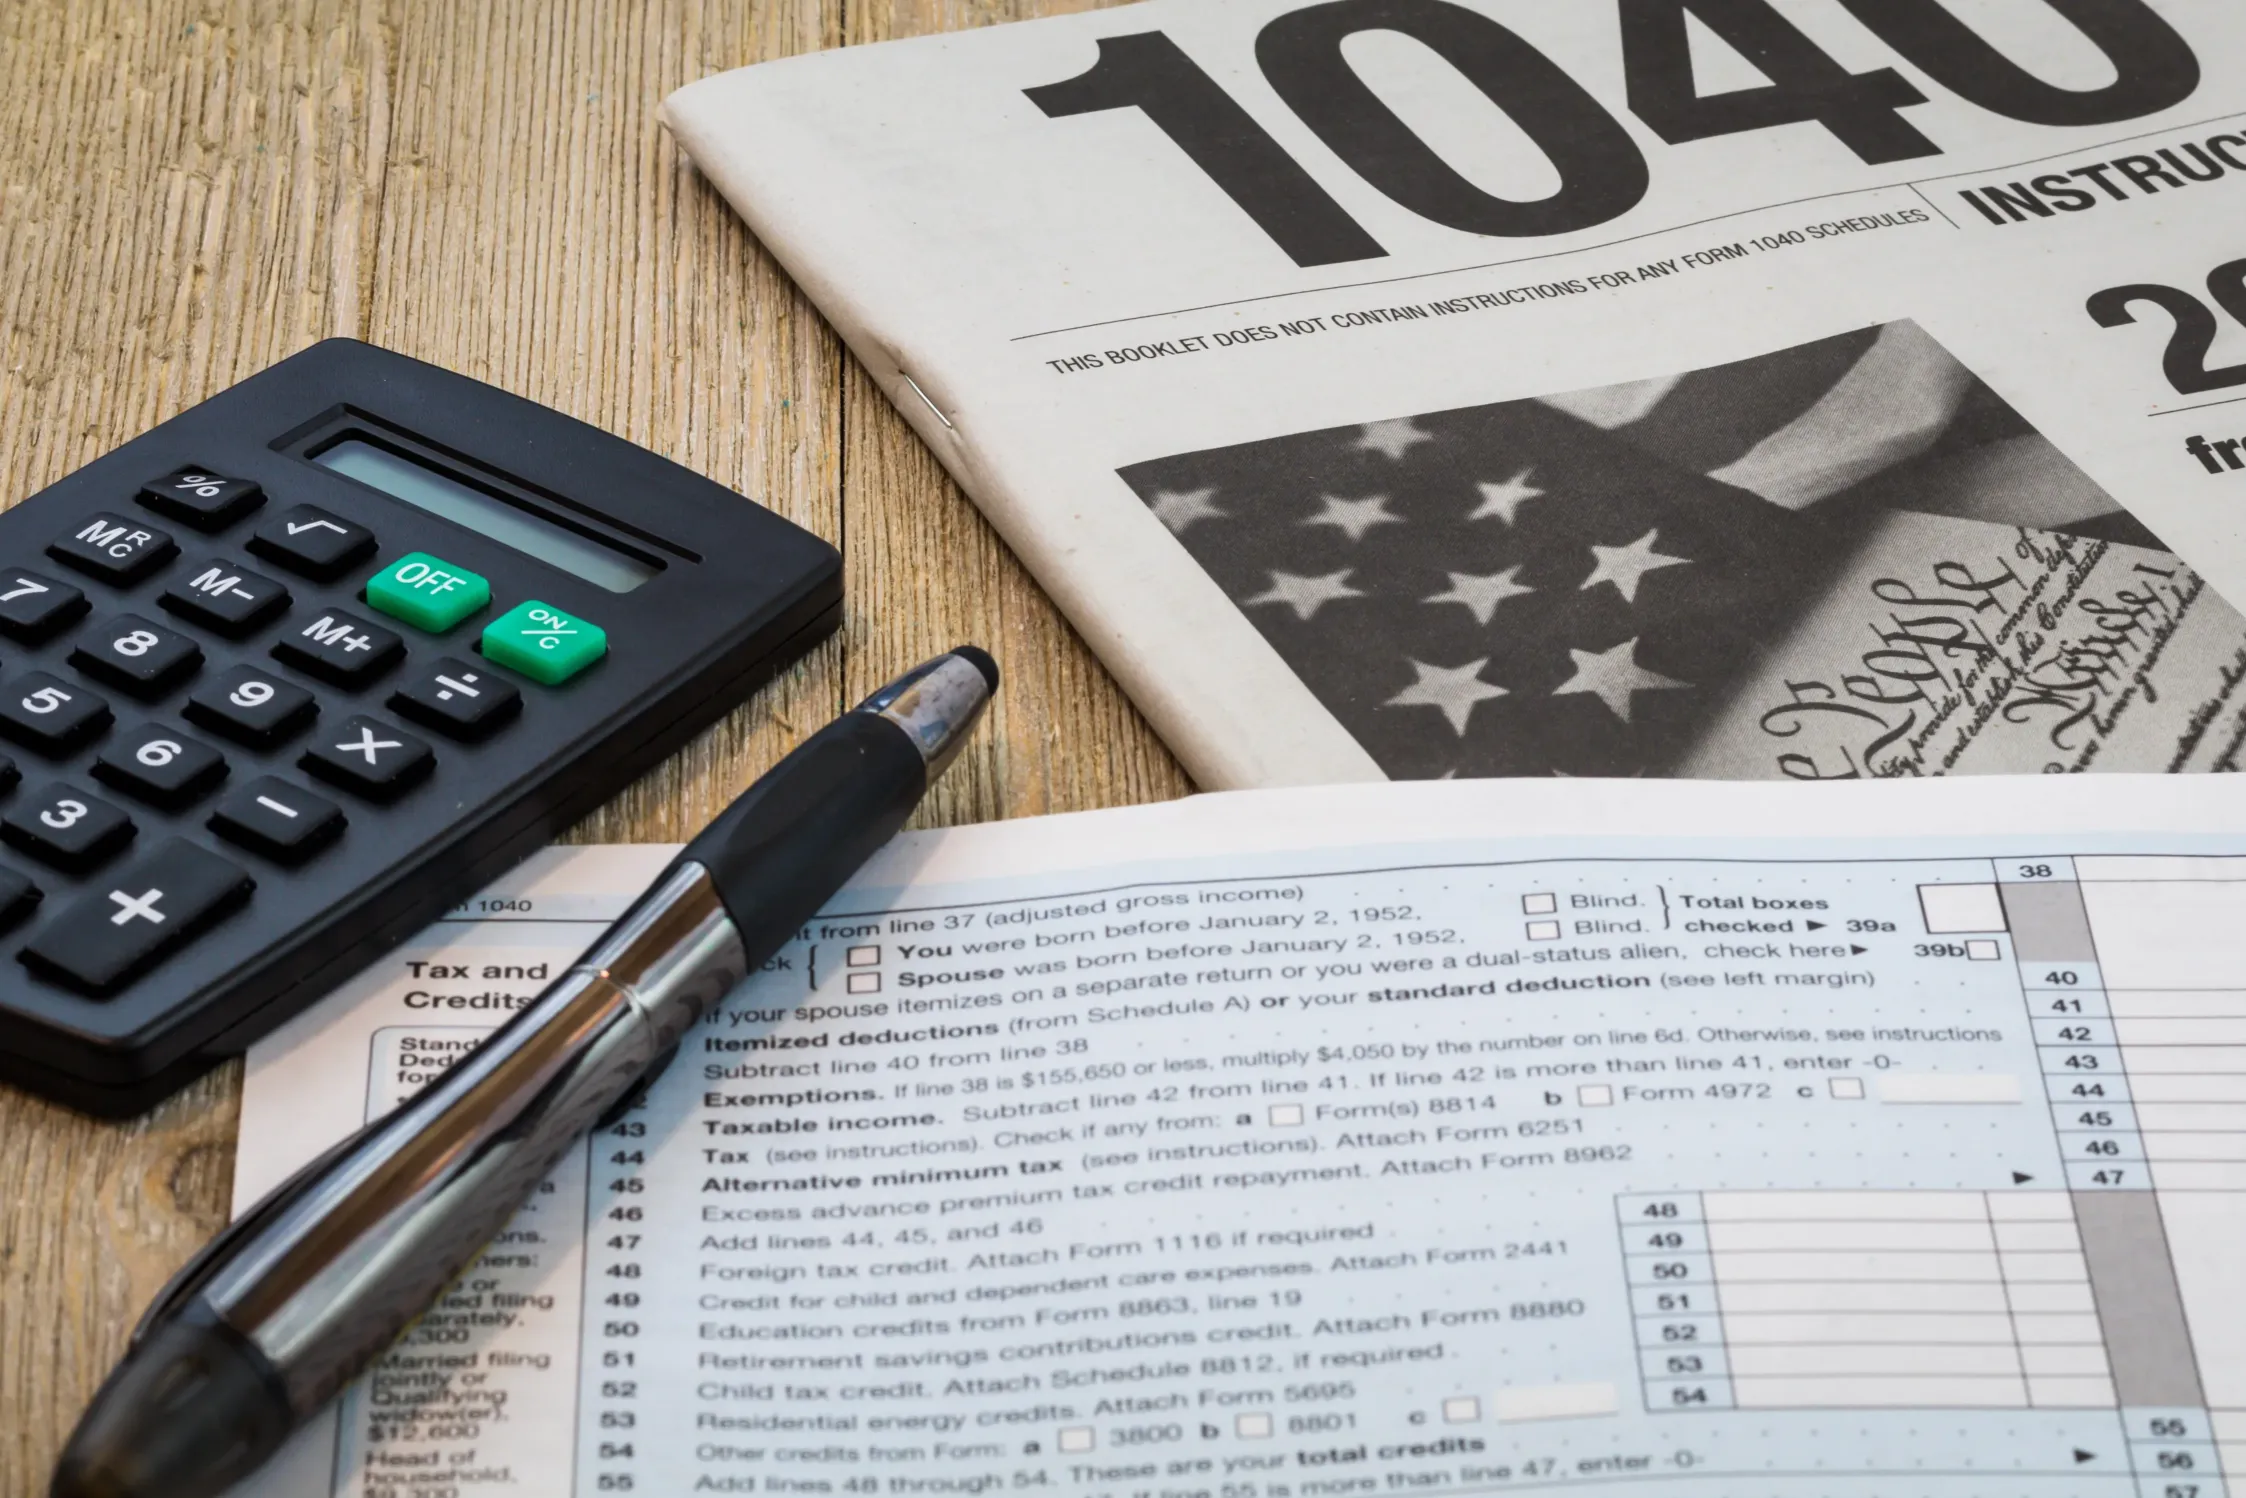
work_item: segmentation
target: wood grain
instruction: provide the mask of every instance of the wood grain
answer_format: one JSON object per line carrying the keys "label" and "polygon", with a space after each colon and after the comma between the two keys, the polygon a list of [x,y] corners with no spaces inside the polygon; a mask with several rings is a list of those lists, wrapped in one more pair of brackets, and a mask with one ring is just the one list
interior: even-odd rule
{"label": "wood grain", "polygon": [[[706,73],[795,52],[1084,7],[1064,0],[450,0],[5,0],[0,18],[0,499],[11,503],[179,410],[321,337],[347,333],[463,371],[628,437],[765,503],[842,546],[848,607],[842,634],[576,831],[581,841],[683,838],[799,738],[903,665],[963,639],[988,643],[1009,670],[1009,686],[985,736],[953,769],[920,818],[933,825],[1172,797],[1190,789],[1175,762],[806,302],[656,126],[655,105],[671,88]],[[0,1087],[0,1498],[41,1493],[55,1451],[148,1297],[226,1214],[240,1078],[230,1066],[129,1124],[99,1124]]]}

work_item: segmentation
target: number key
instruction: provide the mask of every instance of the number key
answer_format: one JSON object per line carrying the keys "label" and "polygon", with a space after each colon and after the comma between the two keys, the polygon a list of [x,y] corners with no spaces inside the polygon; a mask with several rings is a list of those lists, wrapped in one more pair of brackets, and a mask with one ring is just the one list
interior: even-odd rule
{"label": "number key", "polygon": [[203,656],[200,648],[191,638],[137,616],[123,615],[88,630],[83,642],[72,652],[72,663],[92,675],[144,698],[158,696],[198,669]]}
{"label": "number key", "polygon": [[94,776],[149,803],[168,809],[182,806],[196,799],[226,774],[227,766],[220,753],[160,724],[145,724],[106,746],[92,768]]}
{"label": "number key", "polygon": [[107,859],[133,838],[136,828],[123,811],[66,783],[56,782],[44,787],[0,818],[0,838],[69,873],[85,872]]}
{"label": "number key", "polygon": [[65,682],[44,672],[29,672],[0,691],[0,732],[48,756],[65,755],[100,733],[111,722],[111,711],[104,700],[78,684]]}
{"label": "number key", "polygon": [[259,485],[252,481],[221,476],[204,470],[182,470],[143,486],[139,496],[143,505],[207,532],[222,529],[263,503],[264,495]]}
{"label": "number key", "polygon": [[[300,687],[275,679],[247,666],[237,666],[208,681],[191,696],[182,711],[189,720],[254,748],[269,748],[300,732],[313,718],[318,710],[311,694]],[[6,727],[4,696],[0,696],[0,728]]]}
{"label": "number key", "polygon": [[0,570],[0,631],[24,643],[37,643],[50,637],[88,611],[88,604],[82,590],[30,571]]}

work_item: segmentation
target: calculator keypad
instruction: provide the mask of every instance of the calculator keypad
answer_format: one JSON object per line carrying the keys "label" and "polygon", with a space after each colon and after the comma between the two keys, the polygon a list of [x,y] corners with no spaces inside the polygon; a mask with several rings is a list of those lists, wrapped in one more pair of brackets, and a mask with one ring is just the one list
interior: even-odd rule
{"label": "calculator keypad", "polygon": [[83,525],[49,543],[48,555],[99,580],[122,586],[132,584],[170,560],[179,550],[171,535],[131,518],[108,512],[96,512]]}
{"label": "calculator keypad", "polygon": [[248,549],[302,575],[321,581],[331,581],[371,554],[376,546],[374,534],[367,528],[310,505],[298,505],[278,515],[254,532]]}
{"label": "calculator keypad", "polygon": [[[439,754],[400,721],[464,746],[484,742],[523,715],[526,689],[478,645],[454,644],[455,656],[420,652],[492,602],[488,581],[435,555],[404,548],[355,596],[400,627],[386,628],[359,613],[342,592],[353,569],[374,564],[379,538],[363,524],[303,503],[269,513],[259,484],[189,467],[146,483],[119,512],[93,512],[47,546],[60,571],[0,568],[0,636],[25,650],[0,690],[0,735],[43,764],[28,787],[7,755],[0,755],[1,930],[30,925],[3,947],[39,977],[97,999],[114,995],[252,894],[251,866],[307,870],[359,820],[350,801],[389,807],[440,769]],[[546,605],[516,605],[544,611],[521,629],[538,669],[599,630]],[[133,512],[152,512],[208,535],[211,550],[183,556],[173,534]],[[142,709],[120,725],[111,705],[120,696]],[[395,721],[357,710],[386,701]],[[246,552],[275,565],[270,571],[234,560]],[[314,793],[295,771],[336,790]],[[366,833],[379,836],[379,814],[368,815]]]}
{"label": "calculator keypad", "polygon": [[22,959],[39,972],[96,996],[114,992],[132,977],[248,897],[254,886],[249,874],[235,864],[184,839],[174,838],[112,879],[94,883],[24,949]]}
{"label": "calculator keypad", "polygon": [[67,873],[83,873],[97,866],[123,848],[137,830],[131,820],[122,810],[66,782],[53,782],[16,801],[0,820],[0,839]]}
{"label": "calculator keypad", "polygon": [[280,614],[292,600],[281,583],[215,557],[185,567],[158,600],[167,611],[234,639],[251,634]]}
{"label": "calculator keypad", "polygon": [[70,660],[89,675],[144,699],[162,695],[194,673],[202,661],[202,650],[190,637],[130,614],[114,617],[85,631]]}
{"label": "calculator keypad", "polygon": [[222,754],[160,723],[145,723],[105,744],[93,767],[94,776],[142,801],[164,809],[176,809],[194,801],[218,783],[228,771]]}
{"label": "calculator keypad", "polygon": [[380,802],[390,800],[420,780],[433,768],[434,754],[424,741],[371,717],[355,715],[315,737],[303,757],[303,766],[319,777]]}
{"label": "calculator keypad", "polygon": [[89,741],[110,724],[112,713],[106,701],[78,683],[65,681],[48,673],[35,671],[20,676],[0,690],[0,733],[49,757],[63,757]]}
{"label": "calculator keypad", "polygon": [[81,589],[36,572],[21,570],[0,571],[0,632],[21,643],[37,644],[53,636],[88,611],[89,605]]}

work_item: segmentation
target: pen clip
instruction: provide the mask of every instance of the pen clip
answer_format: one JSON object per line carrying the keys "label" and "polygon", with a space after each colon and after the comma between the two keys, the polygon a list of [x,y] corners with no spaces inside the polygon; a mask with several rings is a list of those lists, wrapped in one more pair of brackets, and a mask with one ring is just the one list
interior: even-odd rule
{"label": "pen clip", "polygon": [[137,1346],[152,1328],[200,1289],[236,1245],[266,1225],[297,1191],[361,1141],[367,1130],[353,1132],[310,1161],[258,1201],[247,1213],[228,1224],[193,1254],[155,1296],[132,1331],[128,1346]]}

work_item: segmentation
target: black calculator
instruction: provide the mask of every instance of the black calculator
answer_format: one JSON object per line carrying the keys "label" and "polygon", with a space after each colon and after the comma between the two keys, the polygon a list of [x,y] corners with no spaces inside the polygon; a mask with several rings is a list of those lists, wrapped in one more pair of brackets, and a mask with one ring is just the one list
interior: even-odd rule
{"label": "black calculator", "polygon": [[279,1024],[598,806],[835,629],[841,606],[840,555],[816,537],[704,478],[553,410],[407,357],[341,338],[321,343],[189,410],[0,514],[0,1078],[98,1114],[134,1113]]}

